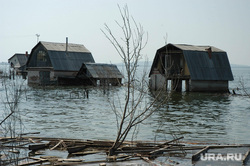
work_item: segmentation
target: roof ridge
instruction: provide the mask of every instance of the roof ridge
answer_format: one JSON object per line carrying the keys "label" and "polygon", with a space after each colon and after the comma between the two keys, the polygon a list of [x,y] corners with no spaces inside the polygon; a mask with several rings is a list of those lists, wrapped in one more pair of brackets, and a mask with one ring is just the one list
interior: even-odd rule
{"label": "roof ridge", "polygon": [[[41,43],[47,50],[54,51],[66,51],[66,46],[67,44],[65,43],[49,42],[43,41],[38,42]],[[68,48],[68,52],[86,52],[90,53],[90,51],[82,44],[68,43]]]}
{"label": "roof ridge", "polygon": [[[41,43],[54,44],[66,44],[66,41],[65,43],[59,42],[50,42],[44,41],[40,41]],[[85,46],[83,44],[69,43],[67,44],[72,45],[80,45]]]}

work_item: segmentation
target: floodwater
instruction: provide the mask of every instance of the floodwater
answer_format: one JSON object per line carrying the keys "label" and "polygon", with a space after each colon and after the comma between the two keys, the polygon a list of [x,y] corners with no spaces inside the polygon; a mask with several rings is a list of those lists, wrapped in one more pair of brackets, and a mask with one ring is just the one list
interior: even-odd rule
{"label": "floodwater", "polygon": [[[143,123],[139,127],[139,131],[136,140],[169,140],[176,136],[184,136],[183,141],[191,142],[218,143],[227,143],[250,144],[250,129],[250,98],[244,95],[243,90],[236,90],[240,95],[205,93],[173,93],[169,94],[169,101],[165,104]],[[117,100],[114,94],[124,94],[124,87],[110,87],[108,91],[100,87],[65,87],[60,86],[50,87],[29,87],[25,80],[24,85],[26,91],[22,96],[19,105],[19,110],[21,113],[22,122],[24,127],[24,132],[41,132],[38,136],[87,139],[109,139],[114,140],[116,135],[116,118],[110,106],[109,99]],[[230,90],[240,88],[239,80],[243,80],[250,95],[250,68],[234,67],[232,69],[235,81],[229,82]],[[4,88],[1,82],[0,89],[1,100],[0,107],[0,118],[3,119],[4,104],[6,101]],[[85,88],[89,90],[89,99],[85,94]],[[148,100],[153,100],[152,96],[149,92]],[[132,139],[130,134],[128,140]],[[123,100],[121,97],[121,104]]]}

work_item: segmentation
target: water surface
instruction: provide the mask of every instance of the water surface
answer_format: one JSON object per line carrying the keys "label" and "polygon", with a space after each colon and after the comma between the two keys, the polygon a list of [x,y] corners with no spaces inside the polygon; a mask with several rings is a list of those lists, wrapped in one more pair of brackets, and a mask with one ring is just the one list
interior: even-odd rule
{"label": "water surface", "polygon": [[[136,139],[143,140],[168,140],[173,138],[173,136],[184,136],[184,140],[190,142],[221,143],[236,143],[245,144],[249,143],[250,133],[249,129],[250,113],[250,98],[242,95],[204,93],[189,93],[183,92],[181,93],[173,93],[169,94],[169,100],[139,127],[139,133]],[[21,111],[22,119],[25,128],[25,132],[40,132],[39,136],[48,137],[60,137],[86,139],[115,139],[116,133],[116,123],[115,116],[111,108],[108,99],[112,98],[116,99],[113,94],[124,94],[124,87],[112,87],[108,90],[98,87],[88,87],[89,93],[89,99],[84,94],[84,87],[64,87],[60,86],[50,87],[30,87],[25,84],[26,92],[20,101],[19,110]],[[250,68],[232,68],[235,80],[229,84],[230,90],[240,88],[239,80],[244,80],[246,89],[250,92]],[[0,89],[1,97],[1,108],[4,108],[4,90],[2,82]],[[147,96],[148,100],[154,100],[150,92]],[[4,109],[0,109],[0,114],[2,119]],[[241,90],[236,90],[237,93],[244,94]],[[124,102],[122,98],[120,102]]]}

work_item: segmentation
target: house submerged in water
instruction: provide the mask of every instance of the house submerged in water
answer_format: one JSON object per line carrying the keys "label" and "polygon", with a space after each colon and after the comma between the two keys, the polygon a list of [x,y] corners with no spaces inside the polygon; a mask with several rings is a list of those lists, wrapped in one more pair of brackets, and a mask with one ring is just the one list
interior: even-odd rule
{"label": "house submerged in water", "polygon": [[97,86],[95,85],[100,85],[105,86],[110,85],[115,86],[120,85],[123,77],[116,65],[110,64],[92,63],[84,63],[79,71],[77,75],[77,78],[82,79],[85,84],[92,85]]}
{"label": "house submerged in water", "polygon": [[211,92],[228,92],[228,81],[232,81],[234,79],[232,73],[229,61],[226,52],[215,47],[211,46],[198,46],[182,44],[168,44],[163,47],[157,50],[149,75],[150,79],[150,87],[152,90],[165,89],[168,87],[168,83],[171,82],[171,90],[180,91],[182,90],[182,82],[185,81],[186,91]]}
{"label": "house submerged in water", "polygon": [[[28,80],[28,84],[47,85],[97,85],[92,82],[97,80],[91,77],[87,78],[79,77],[78,78],[80,69],[88,63],[95,64],[95,61],[91,53],[84,45],[78,44],[70,44],[66,39],[66,43],[60,43],[46,42],[40,41],[32,50],[30,54],[29,58],[27,62]],[[116,78],[120,78],[120,73],[118,69],[119,74]],[[111,78],[106,78],[107,81]]]}
{"label": "house submerged in water", "polygon": [[17,53],[13,55],[13,56],[8,59],[8,63],[9,63],[11,68],[13,68],[17,75],[18,74],[26,74],[26,72],[24,71],[29,55],[27,51],[26,54]]}

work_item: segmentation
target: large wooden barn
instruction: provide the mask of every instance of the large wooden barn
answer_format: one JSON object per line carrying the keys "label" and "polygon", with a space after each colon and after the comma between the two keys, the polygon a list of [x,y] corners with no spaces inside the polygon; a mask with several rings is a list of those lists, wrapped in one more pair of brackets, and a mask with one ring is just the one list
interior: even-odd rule
{"label": "large wooden barn", "polygon": [[86,49],[84,45],[77,44],[63,43],[43,42],[41,41],[33,48],[31,52],[27,62],[28,80],[28,84],[50,85],[51,84],[81,84],[76,80],[76,76],[81,67],[83,63],[95,63],[94,59],[90,51]]}
{"label": "large wooden barn", "polygon": [[229,61],[226,52],[215,47],[211,46],[198,46],[182,44],[168,44],[157,50],[149,75],[150,79],[150,87],[152,90],[165,89],[168,87],[169,82],[171,82],[171,89],[177,91],[182,91],[182,82],[186,81],[185,82],[186,91],[213,92],[228,92],[228,81],[232,81],[234,79],[232,73]]}

